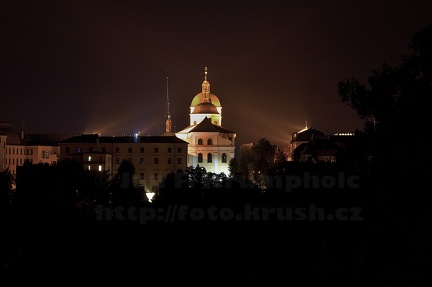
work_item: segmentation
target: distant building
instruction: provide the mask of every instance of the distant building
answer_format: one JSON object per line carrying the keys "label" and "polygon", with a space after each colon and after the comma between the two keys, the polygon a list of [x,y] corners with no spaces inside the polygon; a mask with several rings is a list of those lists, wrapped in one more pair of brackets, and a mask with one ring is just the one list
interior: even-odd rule
{"label": "distant building", "polygon": [[327,135],[320,131],[306,126],[305,128],[292,134],[292,138],[289,145],[283,149],[284,152],[287,156],[287,160],[292,161],[330,162],[336,162],[338,153],[347,148],[347,144],[352,142],[354,134],[352,133],[339,133],[332,135]]}
{"label": "distant building", "polygon": [[189,126],[176,133],[177,137],[188,142],[188,146],[187,165],[195,167],[199,165],[205,168],[208,172],[229,174],[229,161],[234,157],[235,149],[235,143],[236,133],[223,127],[222,124],[222,107],[219,98],[210,92],[210,84],[207,78],[207,66],[205,70],[204,80],[202,84],[202,91],[195,96],[192,100],[190,108],[190,122]]}
{"label": "distant building", "polygon": [[0,150],[1,156],[0,171],[3,171],[7,169],[15,176],[16,176],[17,167],[23,165],[27,162],[34,164],[42,163],[55,164],[59,160],[60,152],[59,142],[72,135],[60,134],[24,134],[24,132],[18,133],[11,128],[11,124],[7,123],[0,123]]}
{"label": "distant building", "polygon": [[123,160],[129,160],[134,166],[136,171],[133,180],[147,192],[157,192],[158,187],[164,176],[169,172],[175,172],[179,170],[185,170],[187,166],[187,148],[188,143],[174,136],[122,136],[118,137],[100,136],[96,134],[84,134],[84,135],[72,137],[60,142],[60,150],[61,160],[66,159],[70,159],[75,160],[83,164],[84,169],[93,171],[104,172],[111,176],[116,174],[120,165]]}

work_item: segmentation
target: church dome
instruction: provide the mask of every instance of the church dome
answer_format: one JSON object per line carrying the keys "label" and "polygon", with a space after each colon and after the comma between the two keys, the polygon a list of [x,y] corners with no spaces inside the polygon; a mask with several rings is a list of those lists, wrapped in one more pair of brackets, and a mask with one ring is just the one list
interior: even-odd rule
{"label": "church dome", "polygon": [[[198,93],[193,99],[191,103],[191,107],[195,107],[196,106],[200,103],[203,102],[204,94],[202,93]],[[213,94],[209,94],[208,96],[209,96],[211,103],[215,105],[217,107],[221,107],[220,101],[217,96]]]}
{"label": "church dome", "polygon": [[219,114],[219,113],[215,105],[211,103],[207,102],[202,102],[198,104],[194,107],[193,114]]}

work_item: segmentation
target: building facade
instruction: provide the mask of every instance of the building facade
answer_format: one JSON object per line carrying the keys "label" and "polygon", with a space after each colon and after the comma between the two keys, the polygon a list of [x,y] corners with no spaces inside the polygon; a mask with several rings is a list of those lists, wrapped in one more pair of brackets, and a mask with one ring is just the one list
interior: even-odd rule
{"label": "building facade", "polygon": [[116,174],[120,165],[123,160],[128,160],[135,166],[135,172],[133,179],[136,184],[141,187],[147,192],[157,192],[159,184],[165,175],[169,172],[176,172],[179,170],[185,170],[187,166],[187,148],[188,143],[174,136],[124,136],[118,137],[100,136],[97,134],[84,134],[84,135],[72,137],[61,142],[60,147],[61,160],[66,159],[70,159],[78,161],[83,164],[84,169],[92,171],[104,172],[111,176]]}
{"label": "building facade", "polygon": [[3,171],[7,169],[16,177],[17,166],[22,166],[27,162],[31,164],[36,164],[40,163],[53,164],[57,163],[60,157],[60,150],[59,141],[72,135],[36,134],[24,134],[24,132],[18,133],[14,131],[9,123],[0,123],[0,150],[1,156],[0,167],[0,171]]}
{"label": "building facade", "polygon": [[236,133],[227,129],[222,126],[222,107],[219,98],[210,92],[210,84],[207,78],[207,66],[205,69],[204,80],[202,84],[201,91],[192,100],[190,108],[190,122],[189,126],[174,134],[179,138],[189,143],[188,144],[187,165],[195,167],[199,165],[205,168],[207,172],[222,173],[229,175],[229,161],[235,156],[235,143]]}

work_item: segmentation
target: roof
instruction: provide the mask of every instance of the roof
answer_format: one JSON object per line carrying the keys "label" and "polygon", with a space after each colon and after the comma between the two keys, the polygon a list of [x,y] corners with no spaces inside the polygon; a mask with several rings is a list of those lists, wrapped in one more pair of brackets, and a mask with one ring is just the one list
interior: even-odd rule
{"label": "roof", "polygon": [[304,142],[310,141],[314,139],[324,138],[326,137],[324,133],[318,130],[311,128],[294,133],[293,132],[292,141],[306,141]]}
{"label": "roof", "polygon": [[207,102],[202,102],[195,106],[194,111],[193,109],[193,114],[219,114],[219,113],[215,105],[211,103]]}
{"label": "roof", "polygon": [[11,128],[11,124],[9,123],[0,122],[0,135],[7,135],[6,144],[11,145],[21,145],[21,142],[20,135]]}
{"label": "roof", "polygon": [[126,136],[113,137],[105,136],[100,136],[97,134],[84,134],[80,136],[75,136],[62,141],[62,143],[96,143],[96,140],[99,139],[99,143],[183,143],[187,144],[187,142],[179,138],[174,135],[170,136],[138,136],[140,137]]}
{"label": "roof", "polygon": [[210,132],[229,133],[233,133],[235,132],[226,129],[221,126],[216,125],[211,123],[211,122],[210,118],[206,117],[203,120],[192,129],[191,128],[190,132]]}
{"label": "roof", "polygon": [[24,134],[24,139],[22,140],[23,144],[24,144],[28,146],[34,145],[45,146],[58,146],[60,141],[64,141],[64,140],[74,136],[75,135],[67,134],[26,134],[25,136]]}
{"label": "roof", "polygon": [[[193,99],[191,103],[191,107],[194,107],[200,103],[203,102],[204,94],[202,93],[198,93]],[[210,99],[211,103],[215,105],[217,107],[221,107],[220,101],[216,95],[210,93],[210,94],[207,95],[211,98]]]}

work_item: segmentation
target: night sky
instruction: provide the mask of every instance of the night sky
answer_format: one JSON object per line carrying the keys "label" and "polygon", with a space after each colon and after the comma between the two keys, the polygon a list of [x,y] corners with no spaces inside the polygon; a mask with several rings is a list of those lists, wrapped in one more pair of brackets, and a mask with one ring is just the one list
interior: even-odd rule
{"label": "night sky", "polygon": [[399,0],[395,1],[256,1],[129,1],[2,1],[0,8],[1,64],[0,69],[1,121],[9,121],[17,131],[23,130],[27,133],[100,133],[104,135],[130,135],[139,131],[142,135],[158,135],[164,131],[167,88],[166,76],[169,75],[169,93],[173,125],[178,132],[189,125],[189,108],[192,98],[200,92],[206,65],[212,93],[218,96],[222,105],[223,126],[237,133],[237,145],[264,138],[279,146],[287,145],[293,133],[307,125],[327,133],[348,132],[363,127],[363,121],[358,118],[354,111],[341,102],[337,93],[337,83],[344,78],[354,76],[365,83],[373,68],[379,68],[384,62],[394,66],[400,64],[401,56],[409,51],[409,40],[411,36],[432,21],[432,1]]}

